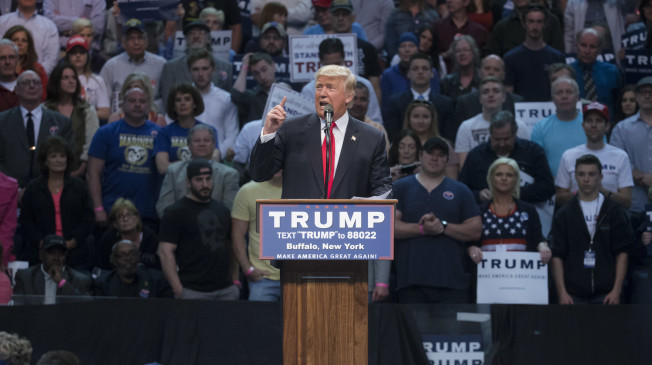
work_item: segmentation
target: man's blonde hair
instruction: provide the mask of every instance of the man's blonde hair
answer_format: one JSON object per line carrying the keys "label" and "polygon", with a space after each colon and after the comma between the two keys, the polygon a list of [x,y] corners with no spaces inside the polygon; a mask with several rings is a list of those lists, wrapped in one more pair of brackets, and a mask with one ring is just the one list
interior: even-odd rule
{"label": "man's blonde hair", "polygon": [[[345,77],[344,83],[346,91],[350,94],[354,96],[355,94],[355,85],[357,81],[356,77],[347,67],[338,65],[328,65],[320,68],[315,75],[315,81],[321,76],[334,77]],[[352,106],[347,104],[347,108],[348,107]],[[348,104],[352,104],[352,102]]]}

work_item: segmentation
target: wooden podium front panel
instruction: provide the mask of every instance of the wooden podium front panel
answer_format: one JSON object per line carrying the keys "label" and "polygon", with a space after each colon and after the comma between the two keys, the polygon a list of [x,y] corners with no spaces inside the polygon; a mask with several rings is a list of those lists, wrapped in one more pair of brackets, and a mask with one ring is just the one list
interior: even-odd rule
{"label": "wooden podium front panel", "polygon": [[282,266],[283,298],[283,349],[284,365],[291,365],[367,364],[368,354],[368,314],[367,310],[368,300],[367,283],[368,261],[285,261]]}

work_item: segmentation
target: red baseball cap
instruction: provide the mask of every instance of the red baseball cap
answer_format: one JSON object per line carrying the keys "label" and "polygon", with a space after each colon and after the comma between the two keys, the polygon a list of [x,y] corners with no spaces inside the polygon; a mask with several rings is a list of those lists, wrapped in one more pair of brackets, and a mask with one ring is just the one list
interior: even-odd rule
{"label": "red baseball cap", "polygon": [[314,7],[329,8],[330,8],[332,1],[333,0],[312,0],[312,3]]}
{"label": "red baseball cap", "polygon": [[594,102],[596,101],[590,103],[583,106],[583,119],[586,119],[588,112],[592,111],[596,111],[600,113],[605,119],[607,121],[609,121],[609,111],[607,106],[598,102]]}
{"label": "red baseball cap", "polygon": [[77,46],[81,46],[82,47],[87,51],[89,50],[89,47],[87,43],[85,38],[79,35],[75,35],[75,36],[70,37],[67,42],[66,48],[66,52],[70,52],[71,49]]}

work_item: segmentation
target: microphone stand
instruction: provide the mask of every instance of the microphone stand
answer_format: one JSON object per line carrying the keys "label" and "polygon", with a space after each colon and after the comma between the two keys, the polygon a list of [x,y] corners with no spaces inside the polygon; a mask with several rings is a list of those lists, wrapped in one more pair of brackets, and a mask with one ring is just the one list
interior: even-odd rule
{"label": "microphone stand", "polygon": [[331,141],[330,134],[332,121],[332,117],[333,111],[331,110],[326,110],[325,113],[326,123],[325,132],[326,154],[326,165],[324,187],[324,191],[322,199],[328,199],[328,184],[330,176],[330,168],[332,156],[331,155],[331,143],[335,141]]}

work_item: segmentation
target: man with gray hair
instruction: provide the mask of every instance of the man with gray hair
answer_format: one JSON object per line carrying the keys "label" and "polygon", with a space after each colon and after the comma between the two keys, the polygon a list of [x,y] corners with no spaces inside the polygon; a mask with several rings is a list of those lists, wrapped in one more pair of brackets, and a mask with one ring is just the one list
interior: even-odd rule
{"label": "man with gray hair", "polygon": [[544,150],[553,176],[557,173],[563,152],[578,145],[586,143],[586,136],[582,128],[582,114],[577,108],[577,104],[579,100],[579,92],[577,83],[573,79],[563,76],[556,79],[552,84],[552,99],[557,111],[552,115],[537,122],[534,126],[531,135],[531,140],[541,146]]}
{"label": "man with gray hair", "polygon": [[613,116],[614,105],[614,101],[618,99],[618,95],[621,84],[620,74],[618,69],[615,65],[597,60],[598,55],[602,52],[605,37],[593,28],[585,28],[577,34],[577,61],[570,64],[575,71],[576,75],[575,79],[578,85],[580,93],[580,97],[592,101],[597,101],[608,106]]}
{"label": "man with gray hair", "polygon": [[[0,171],[18,180],[19,188],[24,188],[30,180],[40,175],[39,165],[35,155],[37,146],[51,135],[57,135],[62,137],[73,147],[73,133],[70,119],[55,111],[50,111],[42,106],[43,85],[38,74],[28,69],[16,79],[15,91],[19,105],[0,113],[0,121],[2,121],[2,133],[0,133]],[[1,47],[6,50],[12,47]]]}
{"label": "man with gray hair", "polygon": [[[211,160],[216,138],[214,128],[203,124],[198,124],[189,130],[187,138],[187,144],[190,151],[192,159],[202,158],[210,161],[213,169],[213,185],[212,198],[219,202],[223,203],[227,208],[231,209],[236,194],[239,188],[239,174],[236,170],[221,163]],[[164,210],[178,200],[187,195],[188,191],[186,171],[189,161],[177,161],[169,166],[165,175],[157,203],[156,208],[158,216],[162,218]]]}
{"label": "man with gray hair", "polygon": [[16,81],[17,79],[16,68],[19,58],[17,46],[9,39],[2,39],[0,42],[0,111],[4,111],[18,105],[18,98],[15,93]]}

